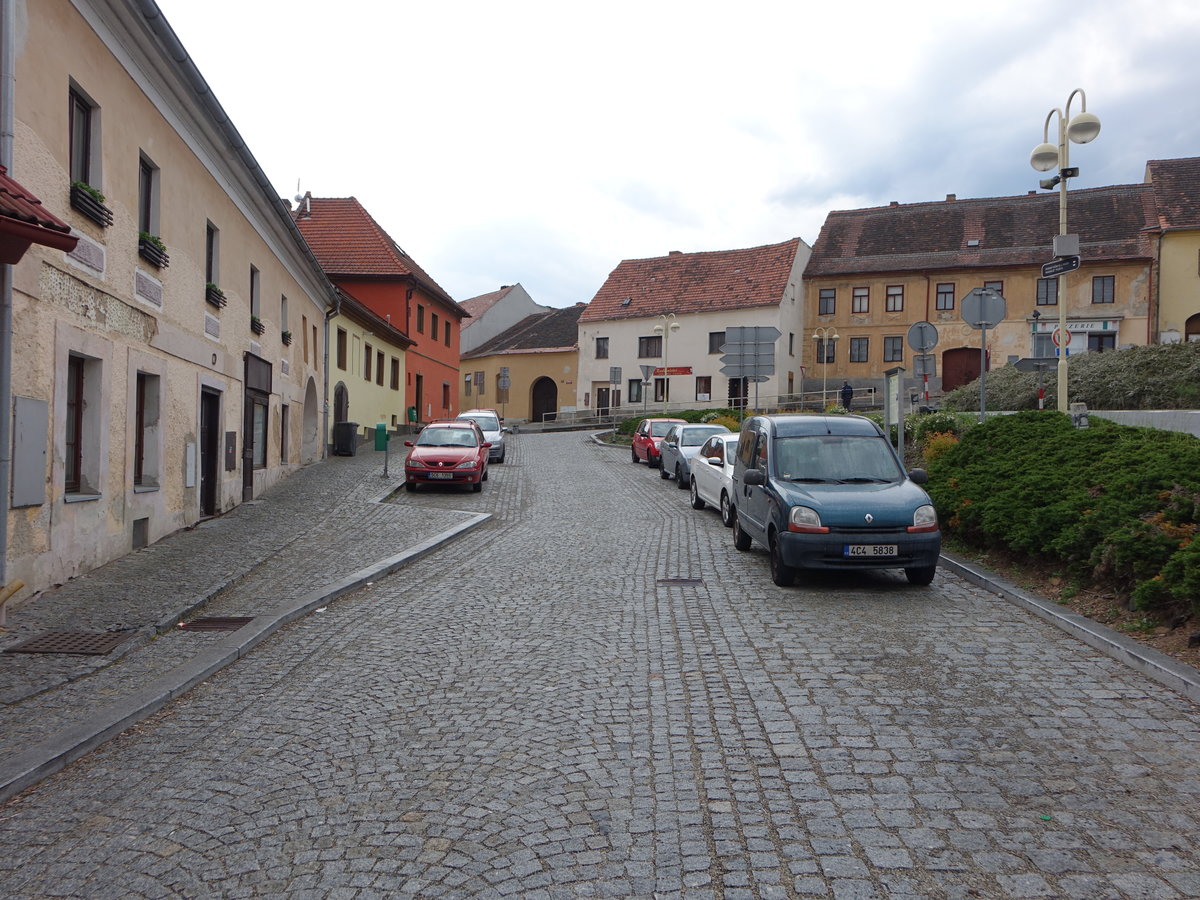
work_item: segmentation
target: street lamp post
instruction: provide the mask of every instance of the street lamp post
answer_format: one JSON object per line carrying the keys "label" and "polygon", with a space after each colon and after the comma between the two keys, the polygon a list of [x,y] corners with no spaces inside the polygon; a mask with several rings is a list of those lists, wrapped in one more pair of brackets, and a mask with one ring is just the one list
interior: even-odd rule
{"label": "street lamp post", "polygon": [[828,356],[828,342],[832,340],[836,341],[839,337],[835,326],[814,328],[813,338],[815,342],[815,347],[821,358],[819,360],[822,364],[822,386],[821,409],[825,410],[826,402],[827,364]]}
{"label": "street lamp post", "polygon": [[669,338],[671,334],[678,331],[680,326],[676,320],[677,316],[674,312],[658,316],[659,323],[654,326],[653,331],[656,335],[662,336],[663,342],[664,399],[663,413],[666,414],[669,401]]}
{"label": "street lamp post", "polygon": [[[1079,175],[1078,168],[1069,167],[1069,142],[1084,144],[1094,140],[1100,132],[1100,119],[1086,110],[1086,96],[1081,88],[1071,92],[1063,109],[1053,108],[1047,115],[1044,126],[1043,142],[1031,152],[1030,165],[1036,170],[1044,172],[1057,168],[1058,174],[1039,183],[1043,189],[1059,188],[1059,234],[1054,243],[1055,256],[1078,256],[1078,242],[1069,242],[1067,234],[1067,179]],[[1059,313],[1059,351],[1057,397],[1058,409],[1063,412],[1068,411],[1067,298],[1065,287],[1066,273],[1059,273],[1057,285]],[[1049,131],[1051,119],[1056,116],[1058,121],[1057,145],[1049,143]],[[1070,115],[1071,104],[1076,95],[1080,97],[1081,111],[1073,119]]]}

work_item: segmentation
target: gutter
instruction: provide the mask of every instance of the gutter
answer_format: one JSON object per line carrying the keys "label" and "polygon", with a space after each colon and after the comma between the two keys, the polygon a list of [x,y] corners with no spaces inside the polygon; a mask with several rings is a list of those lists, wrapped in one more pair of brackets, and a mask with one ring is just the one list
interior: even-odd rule
{"label": "gutter", "polygon": [[[7,584],[8,533],[12,460],[12,416],[13,270],[11,264],[0,264],[0,514],[0,589]],[[11,171],[14,144],[15,96],[15,0],[0,0],[0,165]],[[3,621],[3,603],[0,603],[0,621]]]}

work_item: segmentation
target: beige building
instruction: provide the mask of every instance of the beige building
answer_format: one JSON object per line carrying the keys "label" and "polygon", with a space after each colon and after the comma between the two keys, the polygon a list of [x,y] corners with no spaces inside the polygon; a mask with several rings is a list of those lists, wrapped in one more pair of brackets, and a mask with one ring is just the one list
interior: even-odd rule
{"label": "beige building", "polygon": [[964,320],[963,300],[974,288],[994,288],[1006,299],[1007,315],[986,333],[989,368],[1022,359],[1054,362],[1061,287],[1066,305],[1068,344],[1071,355],[1151,342],[1154,199],[1149,185],[1126,185],[1069,192],[1069,230],[1080,235],[1082,266],[1061,280],[1041,277],[1041,265],[1051,260],[1053,236],[1059,232],[1057,193],[960,200],[950,194],[945,201],[830,212],[803,275],[807,300],[805,316],[806,391],[820,391],[826,384],[831,402],[845,379],[870,403],[889,369],[902,366],[914,392],[924,387],[907,333],[916,322],[931,322],[938,334],[932,354],[936,368],[928,383],[932,395],[978,378],[983,334]]}
{"label": "beige building", "polygon": [[1200,157],[1168,160],[1153,160],[1147,163],[1146,181],[1153,189],[1156,200],[1159,239],[1157,277],[1156,342],[1200,341]]}
{"label": "beige building", "polygon": [[358,436],[365,437],[381,422],[392,432],[399,430],[408,420],[404,405],[405,354],[414,342],[384,318],[344,292],[340,292],[338,316],[330,320],[331,337],[330,374],[333,402],[334,452],[342,450],[337,445],[337,423],[356,422]]}
{"label": "beige building", "polygon": [[462,357],[461,368],[463,375],[460,409],[495,408],[509,422],[542,422],[556,419],[564,404],[570,407],[574,394],[578,356],[576,342],[579,318],[584,304],[563,309],[545,308],[527,317]]}
{"label": "beige building", "polygon": [[4,0],[16,3],[15,108],[2,111],[16,132],[11,172],[70,224],[80,238],[73,252],[34,247],[13,270],[13,496],[7,520],[8,576],[25,582],[28,593],[58,583],[257,495],[292,470],[321,456],[324,319],[334,292],[276,194],[153,3],[146,0]]}

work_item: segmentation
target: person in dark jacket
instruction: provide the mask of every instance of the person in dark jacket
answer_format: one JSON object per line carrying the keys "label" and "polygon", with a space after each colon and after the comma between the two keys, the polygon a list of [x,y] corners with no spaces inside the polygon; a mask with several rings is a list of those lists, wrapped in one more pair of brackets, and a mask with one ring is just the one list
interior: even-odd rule
{"label": "person in dark jacket", "polygon": [[853,396],[853,389],[848,381],[844,381],[843,385],[840,391],[841,399],[841,404],[844,409],[850,410]]}

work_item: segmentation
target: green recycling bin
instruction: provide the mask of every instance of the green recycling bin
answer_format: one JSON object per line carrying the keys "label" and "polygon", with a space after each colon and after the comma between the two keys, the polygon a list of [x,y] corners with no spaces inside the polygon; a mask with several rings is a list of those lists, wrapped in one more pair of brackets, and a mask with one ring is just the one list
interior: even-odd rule
{"label": "green recycling bin", "polygon": [[387,431],[387,427],[385,423],[378,423],[375,427],[375,438],[374,449],[378,451],[383,450],[387,450],[388,446],[389,436]]}

